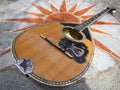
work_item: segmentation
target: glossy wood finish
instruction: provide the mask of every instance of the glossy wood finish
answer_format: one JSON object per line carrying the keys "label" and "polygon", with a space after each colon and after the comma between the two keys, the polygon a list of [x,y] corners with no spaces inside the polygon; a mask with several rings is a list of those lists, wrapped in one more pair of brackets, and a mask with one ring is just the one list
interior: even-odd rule
{"label": "glossy wood finish", "polygon": [[32,60],[34,66],[33,73],[37,75],[39,77],[41,77],[47,80],[59,82],[69,80],[76,77],[78,75],[87,67],[92,57],[93,53],[93,45],[91,40],[85,39],[84,43],[85,43],[88,48],[89,52],[86,58],[86,62],[81,64],[79,63],[78,63],[72,59],[69,58],[64,54],[44,40],[40,38],[40,34],[41,34],[45,36],[56,43],[57,45],[59,42],[63,37],[63,36],[60,30],[65,25],[63,25],[59,23],[52,23],[50,24],[45,24],[41,26],[39,25],[34,27],[18,36],[15,41],[14,44],[14,49],[15,53],[18,58],[28,58]]}

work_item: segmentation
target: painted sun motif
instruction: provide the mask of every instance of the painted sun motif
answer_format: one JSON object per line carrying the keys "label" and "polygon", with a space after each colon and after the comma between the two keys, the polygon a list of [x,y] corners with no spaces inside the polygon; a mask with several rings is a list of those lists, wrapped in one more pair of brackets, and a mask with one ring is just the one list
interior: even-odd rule
{"label": "painted sun motif", "polygon": [[[50,5],[51,10],[45,8],[35,3],[32,3],[33,6],[41,12],[42,12],[42,14],[37,12],[24,12],[27,14],[33,15],[37,17],[35,18],[15,18],[5,19],[9,21],[21,22],[25,22],[35,24],[43,23],[54,22],[70,22],[81,23],[93,16],[95,15],[84,15],[84,13],[88,12],[90,10],[94,7],[95,7],[95,5],[91,5],[80,10],[76,11],[77,5],[78,5],[77,3],[72,6],[71,5],[71,9],[70,7],[68,11],[67,9],[66,0],[63,0],[61,5],[59,9],[57,8],[56,7],[53,3],[49,3]],[[114,57],[118,59],[120,59],[120,56],[118,55],[108,48],[103,44],[97,40],[97,39],[93,37],[94,39],[94,44],[108,53]],[[96,21],[93,25],[120,25],[119,23],[107,22],[100,21]],[[91,32],[95,32],[97,33],[106,35],[111,36],[110,34],[100,30],[96,29],[92,27],[90,27]],[[27,26],[29,27],[25,27],[17,30],[11,31],[14,32],[26,30],[31,27],[33,26]],[[10,50],[6,50],[7,52]]]}

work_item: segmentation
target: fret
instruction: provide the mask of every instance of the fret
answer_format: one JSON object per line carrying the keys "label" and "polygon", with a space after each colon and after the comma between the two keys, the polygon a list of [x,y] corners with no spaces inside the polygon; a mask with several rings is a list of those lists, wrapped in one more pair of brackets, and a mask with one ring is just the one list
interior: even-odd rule
{"label": "fret", "polygon": [[89,26],[87,25],[91,25],[93,23],[100,17],[104,14],[111,10],[112,9],[108,7],[102,11],[89,19],[82,23],[83,24],[77,25],[75,26],[74,29],[79,32],[83,30],[87,27]]}
{"label": "fret", "polygon": [[74,27],[74,28],[78,33],[80,29],[81,31],[83,29],[85,25],[81,24]]}

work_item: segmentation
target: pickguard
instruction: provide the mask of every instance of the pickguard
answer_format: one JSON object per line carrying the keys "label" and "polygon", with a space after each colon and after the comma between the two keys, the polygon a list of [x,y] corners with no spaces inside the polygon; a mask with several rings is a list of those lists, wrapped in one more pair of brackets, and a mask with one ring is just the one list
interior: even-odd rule
{"label": "pickguard", "polygon": [[73,58],[76,62],[81,63],[87,62],[86,61],[86,57],[88,53],[88,49],[86,45],[85,44],[81,42],[79,43],[71,41],[66,38],[65,38],[61,39],[61,41],[59,42],[59,46],[65,51],[68,52],[72,57],[73,55]]}

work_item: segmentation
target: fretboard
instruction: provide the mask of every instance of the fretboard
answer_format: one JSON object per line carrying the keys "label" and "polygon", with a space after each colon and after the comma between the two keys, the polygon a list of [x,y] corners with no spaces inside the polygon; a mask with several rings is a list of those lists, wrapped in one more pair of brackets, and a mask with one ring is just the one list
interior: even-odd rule
{"label": "fretboard", "polygon": [[102,11],[94,16],[87,20],[81,24],[75,26],[74,29],[79,32],[83,30],[88,27],[88,26],[92,24],[97,20],[103,15],[111,10],[112,9],[108,7]]}

